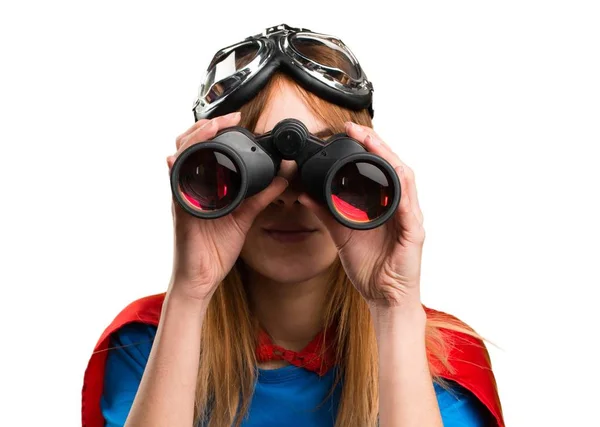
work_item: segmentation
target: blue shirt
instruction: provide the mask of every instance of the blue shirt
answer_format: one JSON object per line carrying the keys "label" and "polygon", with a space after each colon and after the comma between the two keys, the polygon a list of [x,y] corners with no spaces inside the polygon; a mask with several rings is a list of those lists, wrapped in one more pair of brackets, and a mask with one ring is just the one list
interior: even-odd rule
{"label": "blue shirt", "polygon": [[[335,376],[335,367],[322,377],[310,371],[291,365],[271,370],[258,369],[257,381],[248,417],[242,423],[243,427],[264,427],[285,425],[289,427],[329,427],[334,426],[341,390],[341,383],[337,387],[331,397],[320,406],[333,384]],[[106,364],[104,388],[101,400],[101,408],[107,427],[123,426],[133,402],[147,362],[156,332],[156,327],[133,322],[123,327],[111,337],[111,347],[117,347],[109,351]],[[481,427],[489,425],[487,409],[468,391],[453,383],[453,391],[448,391],[434,384],[440,410],[445,427]]]}

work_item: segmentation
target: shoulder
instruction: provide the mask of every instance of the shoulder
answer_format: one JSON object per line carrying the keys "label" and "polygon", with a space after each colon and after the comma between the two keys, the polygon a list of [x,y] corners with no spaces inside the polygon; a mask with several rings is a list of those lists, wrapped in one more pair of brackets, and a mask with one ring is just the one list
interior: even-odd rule
{"label": "shoulder", "polygon": [[92,359],[99,358],[104,361],[106,357],[106,353],[112,345],[119,346],[128,345],[135,342],[148,341],[148,337],[153,340],[156,328],[159,322],[165,293],[142,297],[130,303],[119,312],[108,325],[100,336],[96,344],[92,355]]}
{"label": "shoulder", "polygon": [[137,322],[132,322],[124,325],[110,335],[105,364],[103,371],[102,386],[100,400],[100,409],[106,426],[121,426],[125,424],[127,416],[132,405],[148,361],[156,333],[157,327],[153,325]]}
{"label": "shoulder", "polygon": [[130,351],[128,350],[133,347],[151,345],[155,337],[158,326],[137,322],[131,322],[121,327],[110,335],[108,352],[110,353],[116,350]]}
{"label": "shoulder", "polygon": [[[453,370],[452,366],[458,364],[468,362],[470,363],[477,362],[477,366],[482,369],[491,370],[491,361],[486,347],[481,336],[471,327],[460,319],[450,314],[437,310],[425,307],[429,329],[431,334],[431,340],[430,344],[431,352],[430,357],[436,369],[446,374]],[[445,355],[449,365],[445,365],[441,359]]]}
{"label": "shoulder", "polygon": [[473,396],[487,408],[497,421],[496,425],[504,425],[501,405],[496,381],[488,351],[481,337],[467,324],[455,316],[444,312],[425,307],[429,327],[432,331],[428,354],[434,375],[456,384]]}
{"label": "shoulder", "polygon": [[477,427],[490,426],[490,413],[478,398],[474,396],[471,392],[457,384],[452,382],[448,382],[442,385],[438,383],[434,384],[437,399],[444,426],[447,427],[459,426],[464,427]]}
{"label": "shoulder", "polygon": [[104,344],[112,333],[117,331],[127,324],[134,322],[157,326],[159,321],[165,294],[161,293],[140,298],[130,303],[121,310],[104,331],[99,340],[97,346]]}
{"label": "shoulder", "polygon": [[117,385],[125,379],[129,379],[133,378],[140,381],[150,354],[156,333],[157,327],[152,325],[135,322],[124,325],[110,336],[104,371],[104,390],[105,392],[112,387]]}
{"label": "shoulder", "polygon": [[132,321],[136,321],[142,323],[154,324],[158,322],[165,296],[165,293],[158,294],[142,297],[130,303],[120,311],[112,322],[120,326]]}
{"label": "shoulder", "polygon": [[[84,374],[82,390],[82,424],[90,426],[103,426],[103,419],[101,414],[100,401],[104,384],[108,353],[125,356],[125,350],[118,352],[110,352],[109,348],[113,346],[119,346],[128,351],[138,351],[129,355],[132,360],[138,361],[138,365],[144,364],[153,340],[156,327],[159,321],[165,294],[163,293],[140,298],[132,302],[121,310],[103,332],[98,340],[90,357]],[[111,360],[118,361],[118,358],[111,357]]]}

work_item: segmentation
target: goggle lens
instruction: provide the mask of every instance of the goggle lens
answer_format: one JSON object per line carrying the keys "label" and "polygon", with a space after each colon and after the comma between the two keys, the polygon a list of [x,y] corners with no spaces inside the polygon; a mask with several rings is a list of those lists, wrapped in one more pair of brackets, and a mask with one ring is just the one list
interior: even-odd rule
{"label": "goggle lens", "polygon": [[238,85],[239,81],[235,76],[235,74],[246,67],[257,56],[260,47],[258,43],[254,41],[250,41],[239,45],[228,51],[219,52],[213,59],[210,64],[207,71],[200,96],[208,102],[213,102],[228,93]]}
{"label": "goggle lens", "polygon": [[343,73],[328,72],[327,74],[342,84],[347,84],[348,78],[356,80],[360,78],[360,69],[358,64],[346,46],[340,41],[336,39],[315,34],[300,33],[289,37],[290,45],[303,57],[324,67],[340,69]]}

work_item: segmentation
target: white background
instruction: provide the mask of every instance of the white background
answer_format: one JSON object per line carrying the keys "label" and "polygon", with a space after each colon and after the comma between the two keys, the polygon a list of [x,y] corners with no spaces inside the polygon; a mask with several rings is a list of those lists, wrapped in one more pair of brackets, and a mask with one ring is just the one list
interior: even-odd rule
{"label": "white background", "polygon": [[165,157],[174,153],[175,138],[193,123],[192,106],[203,71],[217,49],[283,22],[339,36],[354,51],[375,87],[375,128],[415,172],[427,235],[423,258],[422,283],[424,303],[462,318],[499,347],[489,346],[508,426],[560,426],[597,425],[598,343],[599,231],[600,57],[600,17],[597,1],[496,1],[366,2],[278,2],[22,1],[0,6],[0,146],[1,160],[0,283],[2,287],[1,424],[13,426],[46,425],[75,426],[80,424],[80,391],[84,369],[97,338],[116,314],[131,300],[167,289],[172,259],[171,205]]}

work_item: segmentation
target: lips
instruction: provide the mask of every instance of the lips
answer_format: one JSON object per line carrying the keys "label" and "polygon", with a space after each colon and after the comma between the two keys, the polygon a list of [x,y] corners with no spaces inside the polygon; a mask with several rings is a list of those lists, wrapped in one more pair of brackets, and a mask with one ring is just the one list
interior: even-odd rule
{"label": "lips", "polygon": [[303,227],[295,226],[287,226],[279,225],[263,229],[265,230],[266,235],[278,242],[283,243],[296,243],[301,242],[316,234],[317,229],[311,229]]}
{"label": "lips", "polygon": [[264,227],[265,231],[272,232],[280,232],[284,233],[287,232],[291,233],[298,232],[309,232],[316,231],[316,228],[311,228],[299,225],[289,224],[280,224],[276,225],[271,225]]}
{"label": "lips", "polygon": [[285,229],[287,228],[265,228],[265,231],[269,232],[288,233],[292,233],[311,232],[316,231],[316,229],[295,228]]}

